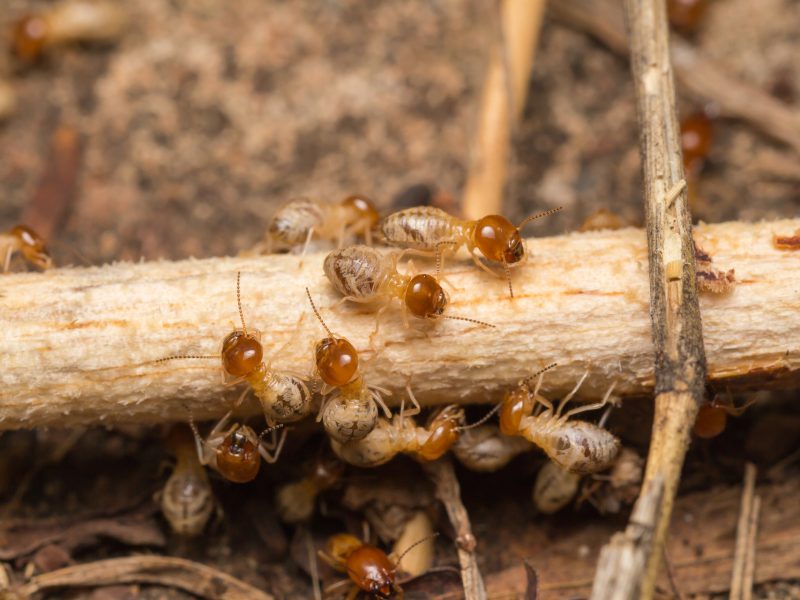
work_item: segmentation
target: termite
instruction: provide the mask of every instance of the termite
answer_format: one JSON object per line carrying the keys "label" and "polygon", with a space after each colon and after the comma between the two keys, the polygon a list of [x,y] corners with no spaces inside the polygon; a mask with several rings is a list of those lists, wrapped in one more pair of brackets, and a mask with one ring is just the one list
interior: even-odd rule
{"label": "termite", "polygon": [[592,504],[601,514],[616,514],[625,506],[633,505],[640,492],[643,473],[644,459],[635,451],[627,447],[622,449],[608,474],[594,474],[584,482],[581,494],[576,503],[577,507],[585,500]]}
{"label": "termite", "polygon": [[547,462],[542,466],[537,474],[532,492],[533,503],[539,512],[546,514],[554,514],[566,506],[577,493],[581,479],[581,475],[566,470],[554,462]]}
{"label": "termite", "polygon": [[728,415],[735,416],[741,416],[756,400],[752,399],[738,408],[730,396],[724,397],[717,395],[709,402],[699,408],[693,428],[694,433],[698,438],[709,439],[719,436],[726,428]]}
{"label": "termite", "polygon": [[702,22],[706,13],[708,6],[708,0],[668,0],[667,5],[668,18],[671,26],[685,34],[692,34],[698,29]]}
{"label": "termite", "polygon": [[524,243],[519,230],[529,222],[559,211],[562,207],[542,212],[526,218],[517,227],[501,215],[490,215],[474,221],[459,219],[436,207],[416,207],[394,213],[381,220],[381,230],[387,243],[432,254],[439,254],[446,250],[452,252],[465,245],[475,265],[493,275],[497,275],[479,259],[476,250],[488,261],[502,264],[509,287],[509,294],[513,297],[510,273],[510,267],[520,265],[527,256]]}
{"label": "termite", "polygon": [[207,473],[200,461],[191,429],[182,424],[173,428],[167,436],[167,446],[177,461],[173,471],[160,494],[160,506],[164,516],[175,533],[188,537],[197,536],[203,531],[215,507],[215,501]]}
{"label": "termite", "polygon": [[373,202],[364,195],[356,194],[347,197],[337,203],[330,203],[307,198],[299,198],[291,200],[280,207],[272,217],[263,241],[255,248],[256,252],[269,253],[292,250],[302,245],[304,254],[312,238],[338,242],[340,248],[348,238],[357,235],[363,236],[367,244],[372,244],[372,230],[378,222],[380,217]]}
{"label": "termite", "polygon": [[465,430],[453,446],[452,451],[461,464],[471,470],[481,472],[494,472],[506,466],[513,458],[522,453],[530,450],[533,446],[528,440],[518,436],[507,436],[502,434],[496,425],[488,424],[482,426]]}
{"label": "termite", "polygon": [[328,279],[338,292],[344,296],[342,300],[364,304],[381,306],[378,311],[379,316],[395,298],[403,303],[403,318],[405,326],[408,327],[408,314],[421,319],[435,319],[440,318],[460,320],[491,327],[495,326],[474,319],[443,314],[449,303],[449,297],[439,282],[439,264],[435,276],[428,274],[404,275],[396,269],[401,252],[382,253],[371,247],[362,245],[356,245],[330,252],[324,260],[324,270]]}
{"label": "termite", "polygon": [[119,38],[124,31],[126,16],[117,4],[98,0],[67,0],[58,3],[40,12],[27,15],[18,20],[12,32],[12,51],[22,61],[29,63],[37,61],[50,49],[57,46],[83,42],[106,43],[112,42]]}
{"label": "termite", "polygon": [[[274,434],[275,427],[266,428],[259,436],[250,426],[239,423],[230,423],[234,411],[229,411],[217,424],[204,440],[200,434],[194,422],[190,419],[190,426],[194,435],[197,454],[201,464],[211,467],[227,480],[236,483],[247,483],[255,479],[260,469],[262,459],[270,464],[276,463],[288,432],[284,429],[276,442]],[[268,445],[263,439],[265,433],[273,433],[273,440]]]}
{"label": "termite", "polygon": [[688,116],[681,121],[680,126],[681,143],[684,167],[687,177],[692,178],[696,177],[700,171],[711,150],[713,141],[713,124],[707,113],[703,111],[699,111]]}
{"label": "termite", "polygon": [[363,438],[345,443],[332,440],[331,444],[336,455],[349,464],[359,467],[375,467],[390,461],[399,453],[406,453],[421,461],[430,461],[438,459],[448,451],[457,440],[463,427],[464,417],[463,409],[456,405],[450,405],[435,414],[426,427],[416,426],[412,418],[403,414],[403,409],[392,421],[380,419],[373,430]]}
{"label": "termite", "polygon": [[381,392],[389,393],[374,386],[368,386],[359,372],[359,355],[354,346],[345,338],[335,336],[322,318],[307,287],[306,293],[314,313],[329,336],[316,342],[315,351],[315,365],[318,376],[326,384],[321,393],[326,394],[332,389],[336,391],[323,400],[317,420],[322,420],[326,432],[335,440],[343,444],[352,440],[362,439],[372,431],[378,419],[378,404],[382,408],[387,418],[391,418],[391,413],[381,397]]}
{"label": "termite", "polygon": [[546,398],[538,394],[545,372],[557,365],[550,365],[531,377],[539,376],[533,391],[529,386],[530,378],[526,379],[514,390],[506,394],[500,409],[500,429],[504,434],[521,436],[540,447],[554,463],[573,473],[588,474],[604,470],[612,464],[620,448],[620,443],[618,438],[600,426],[584,421],[568,421],[571,416],[584,412],[601,408],[609,402],[614,385],[610,386],[601,402],[574,408],[562,414],[563,408],[576,393],[588,375],[584,374],[572,391],[562,399],[557,408]]}
{"label": "termite", "polygon": [[32,229],[25,225],[17,225],[5,233],[0,234],[0,254],[3,258],[3,273],[7,273],[10,268],[11,260],[15,252],[19,252],[28,262],[41,269],[46,270],[52,266],[52,259],[47,250],[44,239]]}
{"label": "termite", "polygon": [[257,330],[247,328],[242,309],[240,282],[241,272],[237,276],[236,295],[239,314],[242,325],[242,329],[236,329],[224,338],[219,355],[179,355],[167,357],[156,361],[161,362],[183,359],[221,359],[224,376],[230,385],[243,380],[247,382],[262,406],[268,424],[296,422],[307,416],[313,408],[312,395],[302,378],[296,375],[279,372],[271,367],[269,362],[265,363],[263,346],[260,341],[261,333]]}
{"label": "termite", "polygon": [[322,492],[335,486],[339,481],[345,469],[345,464],[325,451],[316,457],[312,462],[306,473],[301,479],[281,486],[276,493],[276,505],[277,511],[282,520],[288,523],[299,523],[309,520],[313,514],[317,496]]}
{"label": "termite", "polygon": [[424,538],[411,545],[394,561],[380,548],[363,542],[351,534],[336,534],[329,538],[325,551],[320,550],[317,555],[327,564],[336,570],[347,574],[349,578],[328,586],[325,591],[328,595],[338,591],[343,587],[351,587],[347,599],[354,600],[360,592],[366,592],[374,599],[402,598],[402,590],[397,580],[398,566],[404,555],[419,544],[431,538]]}

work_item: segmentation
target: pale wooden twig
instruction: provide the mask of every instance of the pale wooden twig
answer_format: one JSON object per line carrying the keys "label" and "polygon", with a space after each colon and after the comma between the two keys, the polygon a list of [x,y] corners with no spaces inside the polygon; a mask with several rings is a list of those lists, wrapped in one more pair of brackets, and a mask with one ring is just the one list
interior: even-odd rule
{"label": "pale wooden twig", "polygon": [[463,213],[468,218],[476,219],[488,214],[501,213],[503,192],[505,184],[511,132],[521,115],[524,107],[529,85],[529,79],[545,6],[545,0],[501,0],[501,19],[502,41],[492,47],[481,99],[481,111],[475,145],[463,197]]}
{"label": "pale wooden twig", "polygon": [[[187,421],[190,411],[197,420],[222,416],[229,408],[222,395],[234,399],[240,391],[223,385],[219,360],[186,360],[155,364],[154,360],[176,354],[215,354],[222,340],[239,322],[235,292],[237,271],[242,271],[242,302],[248,328],[261,329],[266,356],[278,370],[310,373],[314,342],[325,336],[304,295],[308,285],[331,329],[367,351],[376,318],[353,307],[328,308],[339,298],[322,275],[323,253],[300,258],[286,255],[246,259],[229,258],[115,265],[0,276],[0,429],[108,423]],[[588,367],[591,375],[581,389],[583,399],[600,398],[613,380],[616,394],[623,396],[650,394],[653,387],[653,348],[649,325],[645,235],[641,230],[630,229],[529,239],[529,263],[513,271],[516,297],[509,300],[505,281],[488,276],[466,260],[448,260],[447,277],[453,284],[449,314],[468,316],[497,324],[495,330],[455,321],[411,323],[417,329],[404,329],[398,305],[386,312],[375,340],[379,355],[364,354],[363,372],[369,383],[390,388],[396,394],[388,400],[399,406],[407,380],[423,404],[494,402],[521,378],[554,361],[560,365],[545,377],[545,392],[556,396],[570,390]],[[735,268],[740,284],[729,294],[702,298],[711,382],[721,388],[785,386],[800,382],[800,254],[776,250],[771,243],[774,233],[800,229],[800,218],[767,223],[732,223],[696,227],[695,238],[721,268]]]}
{"label": "pale wooden twig", "polygon": [[749,574],[750,586],[746,585],[745,579],[749,561],[749,554],[754,551],[751,545],[751,527],[753,523],[754,505],[754,494],[757,469],[753,464],[748,462],[745,466],[744,480],[740,510],[736,533],[736,541],[730,589],[730,600],[744,600],[752,594],[752,570]]}
{"label": "pale wooden twig", "polygon": [[16,597],[29,598],[46,591],[60,588],[105,586],[130,583],[151,584],[177,588],[197,596],[211,600],[273,600],[273,596],[262,591],[221,571],[193,561],[172,557],[143,555],[103,560],[71,566],[34,577],[30,582],[12,590]]}
{"label": "pale wooden twig", "polygon": [[423,467],[435,487],[435,495],[443,504],[456,534],[456,544],[460,566],[465,600],[487,600],[487,594],[477,562],[476,553],[476,541],[472,533],[469,516],[461,500],[459,484],[449,457],[445,457],[429,463],[423,463]]}
{"label": "pale wooden twig", "polygon": [[[676,34],[671,40],[672,61],[676,78],[680,86],[698,99],[716,102],[722,116],[744,119],[766,134],[800,152],[800,116],[797,111],[757,87],[728,74],[722,66],[707,58],[693,46]],[[589,33],[621,55],[628,55],[628,43],[623,21],[623,16],[618,3],[611,0],[560,0],[549,4],[549,10],[558,20]]]}
{"label": "pale wooden twig", "polygon": [[[626,0],[625,7],[630,34],[631,64],[637,100],[648,234],[650,285],[650,310],[655,351],[656,404],[651,441],[642,493],[647,494],[656,481],[664,491],[655,511],[647,514],[648,520],[639,523],[653,528],[653,540],[643,547],[637,546],[637,558],[645,557],[646,569],[637,561],[632,568],[623,569],[624,565],[631,566],[627,546],[603,554],[598,567],[598,578],[604,576],[602,569],[617,570],[626,587],[616,598],[652,599],[657,574],[662,560],[662,550],[692,425],[704,395],[706,364],[696,279],[694,250],[681,157],[680,138],[670,57],[666,7],[663,0]],[[600,595],[595,585],[593,598],[609,597]]]}

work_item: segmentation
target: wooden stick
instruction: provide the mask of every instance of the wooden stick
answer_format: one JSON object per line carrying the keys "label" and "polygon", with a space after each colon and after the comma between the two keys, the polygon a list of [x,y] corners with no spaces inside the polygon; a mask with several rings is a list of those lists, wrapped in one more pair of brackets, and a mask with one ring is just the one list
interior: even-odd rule
{"label": "wooden stick", "polygon": [[[631,565],[625,545],[616,551],[609,548],[598,565],[598,578],[605,576],[602,570],[616,570],[619,578],[625,578],[626,591],[615,597],[649,599],[653,596],[656,578],[662,559],[662,550],[692,426],[704,395],[706,364],[696,279],[694,250],[681,155],[680,138],[670,57],[666,7],[663,0],[626,0],[625,5],[631,41],[631,64],[636,92],[644,179],[649,255],[650,291],[650,310],[655,351],[656,405],[651,441],[642,493],[647,495],[656,481],[664,488],[658,507],[636,525],[653,527],[653,541],[638,549],[637,557],[644,556],[648,567],[642,569],[638,561],[629,570],[622,567]],[[601,598],[596,585],[594,598]]]}
{"label": "wooden stick", "polygon": [[745,466],[744,481],[741,504],[736,533],[736,540],[730,590],[730,600],[744,600],[746,594],[751,593],[752,581],[752,571],[750,575],[750,589],[745,586],[745,573],[747,568],[750,537],[750,529],[754,507],[754,495],[756,475],[756,468],[753,464],[748,462]]}
{"label": "wooden stick", "polygon": [[456,544],[461,571],[465,600],[487,600],[486,589],[478,565],[475,551],[477,543],[472,532],[468,513],[461,500],[459,484],[451,461],[448,456],[435,461],[422,464],[423,468],[434,485],[436,496],[443,504],[456,534]]}
{"label": "wooden stick", "polygon": [[[266,358],[279,370],[310,373],[314,343],[325,335],[306,301],[304,287],[308,286],[330,328],[366,351],[376,323],[373,313],[359,313],[359,306],[329,309],[339,298],[322,274],[323,253],[302,258],[287,255],[125,264],[0,276],[0,429],[106,423],[187,421],[190,410],[197,420],[221,417],[230,407],[221,397],[236,398],[240,391],[223,385],[219,360],[185,360],[154,364],[155,360],[175,354],[218,354],[222,339],[235,327],[241,327],[236,302],[236,272],[242,271],[242,303],[248,329],[261,329]],[[379,355],[364,354],[363,372],[369,383],[390,388],[396,395],[388,399],[398,406],[409,376],[414,393],[424,405],[499,401],[504,391],[535,370],[555,361],[560,365],[544,378],[544,393],[562,395],[589,369],[591,374],[581,389],[583,399],[599,399],[613,380],[617,382],[615,393],[625,397],[653,392],[653,348],[649,322],[645,234],[640,229],[583,233],[528,240],[529,262],[512,271],[516,297],[510,300],[504,279],[490,277],[467,260],[448,260],[447,278],[453,283],[449,313],[496,323],[495,329],[454,321],[412,321],[413,329],[404,329],[398,304],[385,311],[375,342]],[[800,376],[800,253],[776,250],[772,243],[773,234],[800,229],[800,218],[766,223],[730,223],[696,227],[695,238],[721,269],[735,268],[739,283],[731,294],[702,297],[711,384],[730,389],[797,386]]]}
{"label": "wooden stick", "polygon": [[[790,106],[776,99],[757,87],[728,74],[724,67],[707,58],[693,46],[676,34],[670,40],[672,60],[677,82],[683,89],[699,99],[714,101],[719,107],[721,116],[743,119],[774,139],[781,141],[800,153],[800,114]],[[623,56],[628,56],[628,41],[619,4],[611,0],[562,0],[549,4],[549,9],[556,18],[564,23],[587,32],[597,38],[615,52]]]}
{"label": "wooden stick", "polygon": [[503,193],[506,177],[511,131],[522,115],[529,86],[529,78],[545,6],[545,0],[502,0],[501,8],[502,43],[492,46],[481,99],[481,111],[475,147],[464,192],[463,211],[466,218],[476,219],[488,214],[501,213]]}

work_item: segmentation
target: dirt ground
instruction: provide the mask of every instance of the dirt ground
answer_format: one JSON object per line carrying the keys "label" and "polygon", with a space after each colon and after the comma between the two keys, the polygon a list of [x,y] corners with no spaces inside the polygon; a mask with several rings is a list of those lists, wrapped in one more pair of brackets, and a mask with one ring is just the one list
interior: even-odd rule
{"label": "dirt ground", "polygon": [[[107,47],[73,46],[51,52],[43,63],[27,68],[4,56],[0,70],[16,91],[18,108],[0,128],[0,231],[24,220],[47,234],[58,264],[72,264],[232,255],[257,243],[275,206],[296,195],[334,200],[357,191],[371,196],[384,211],[409,186],[423,183],[458,198],[466,177],[489,44],[500,31],[494,2],[455,0],[401,2],[209,0],[187,3],[152,0],[129,6],[129,25],[119,43]],[[188,541],[170,533],[152,499],[171,470],[161,431],[132,427],[122,430],[9,432],[0,437],[0,492],[3,496],[0,557],[14,581],[65,565],[142,552],[184,557],[213,566],[282,598],[313,598],[305,558],[305,529],[280,524],[272,500],[277,484],[295,479],[324,442],[316,432],[293,437],[280,462],[251,485],[237,486],[212,478],[221,513],[202,537]],[[642,223],[641,178],[633,88],[627,63],[584,34],[547,18],[542,32],[523,120],[515,132],[505,211],[512,218],[563,205],[562,213],[531,228],[537,235],[572,231],[598,208],[610,209],[634,225]],[[598,549],[625,522],[626,513],[601,517],[590,505],[546,517],[531,510],[531,485],[543,458],[530,452],[489,476],[457,469],[479,547],[480,564],[494,598],[522,597],[519,566],[527,558],[541,576],[543,598],[586,598]],[[800,210],[800,163],[795,153],[743,121],[715,120],[713,147],[695,186],[694,218],[708,222],[795,217]],[[793,0],[715,0],[692,42],[731,73],[797,107],[800,84],[800,2]],[[765,489],[799,480],[800,416],[796,391],[759,395],[759,402],[712,441],[695,440],[687,460],[681,494],[713,501],[715,494],[740,489],[745,460],[756,463]],[[366,473],[350,468],[307,528],[316,540],[347,527],[359,532],[364,513],[344,507],[343,498],[354,487],[423,480],[416,464],[400,459],[392,468]],[[768,575],[757,562],[757,598],[800,598],[800,536],[775,546],[788,562],[783,577]],[[649,402],[632,400],[609,423],[625,443],[645,455]],[[57,592],[56,597],[104,599],[190,597],[171,588],[127,585]],[[458,579],[443,573],[409,583],[407,598],[458,598]],[[437,565],[458,564],[444,517],[426,491],[418,502],[438,519]],[[712,573],[706,587],[678,579],[694,597],[725,597],[727,573]],[[800,509],[777,501],[762,510],[799,533]],[[2,25],[52,2],[5,0]],[[68,528],[66,522],[103,523],[103,519],[129,523],[117,531]],[[732,554],[734,535],[727,522],[709,517],[724,548]],[[681,115],[703,108],[678,90]],[[686,547],[703,544],[702,528]],[[675,597],[664,579],[663,597]]]}

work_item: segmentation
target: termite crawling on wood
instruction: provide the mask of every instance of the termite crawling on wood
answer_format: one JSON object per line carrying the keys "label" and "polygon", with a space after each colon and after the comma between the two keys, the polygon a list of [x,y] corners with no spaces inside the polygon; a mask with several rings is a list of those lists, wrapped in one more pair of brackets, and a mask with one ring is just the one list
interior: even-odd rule
{"label": "termite crawling on wood", "polygon": [[13,255],[18,252],[29,262],[33,265],[44,270],[52,267],[52,259],[47,250],[44,239],[32,229],[25,225],[17,225],[5,233],[0,234],[0,260],[2,260],[2,273],[8,273]]}
{"label": "termite crawling on wood", "polygon": [[439,282],[439,267],[435,276],[428,274],[404,275],[396,269],[401,252],[382,253],[375,249],[364,245],[355,245],[329,253],[324,262],[324,270],[328,279],[338,292],[344,296],[343,300],[379,307],[379,315],[395,299],[402,301],[404,322],[408,328],[407,313],[422,319],[435,319],[440,318],[460,320],[493,327],[493,325],[469,318],[443,314],[449,303],[449,297]]}
{"label": "termite crawling on wood", "polygon": [[155,362],[162,362],[183,359],[205,359],[214,358],[221,359],[224,375],[228,383],[235,383],[242,380],[247,382],[259,401],[269,424],[295,422],[307,416],[313,408],[312,395],[302,378],[293,374],[283,373],[273,369],[270,364],[264,362],[264,350],[260,341],[261,333],[257,330],[247,329],[242,308],[240,286],[241,273],[237,273],[236,297],[242,328],[236,329],[223,339],[220,355],[181,355],[166,357]]}
{"label": "termite crawling on wood", "polygon": [[609,388],[601,402],[572,409],[562,414],[563,408],[576,393],[588,374],[584,375],[572,391],[562,399],[557,408],[547,399],[538,393],[541,385],[544,372],[557,365],[551,365],[533,376],[538,378],[534,389],[529,388],[530,378],[525,380],[514,390],[506,394],[500,409],[500,430],[507,435],[519,435],[539,446],[550,459],[565,469],[574,473],[583,474],[595,473],[611,466],[620,448],[619,439],[603,428],[585,421],[569,421],[571,416],[584,412],[601,408],[609,402],[614,385]]}
{"label": "termite crawling on wood", "polygon": [[328,451],[322,453],[311,462],[304,476],[300,479],[281,486],[276,493],[276,505],[277,511],[282,520],[288,523],[298,523],[306,521],[313,515],[316,498],[320,493],[333,487],[338,483],[345,469],[345,465]]}
{"label": "termite crawling on wood", "polygon": [[513,294],[509,267],[521,265],[528,255],[519,230],[528,222],[558,212],[561,207],[530,216],[516,226],[500,215],[490,215],[477,220],[461,220],[435,207],[416,207],[393,213],[382,220],[381,229],[387,243],[429,253],[438,253],[454,251],[465,245],[472,259],[478,267],[494,275],[496,274],[478,258],[477,251],[488,261],[502,264],[512,298]]}
{"label": "termite crawling on wood", "polygon": [[374,386],[368,386],[363,377],[359,372],[359,353],[346,338],[335,336],[322,318],[307,287],[306,293],[314,313],[329,336],[316,342],[315,351],[315,365],[318,376],[326,384],[322,391],[324,395],[333,390],[324,400],[318,416],[322,421],[326,431],[333,439],[341,443],[364,438],[373,430],[378,419],[378,405],[382,408],[387,418],[391,418],[391,413],[381,397],[381,392],[389,393]]}
{"label": "termite crawling on wood", "polygon": [[358,194],[347,197],[337,203],[330,203],[307,198],[299,198],[291,200],[280,207],[272,217],[263,241],[253,249],[257,252],[270,253],[291,250],[302,246],[303,254],[313,238],[334,241],[341,247],[347,239],[355,235],[361,235],[369,245],[372,241],[372,230],[379,221],[379,214],[371,200],[365,196]]}

